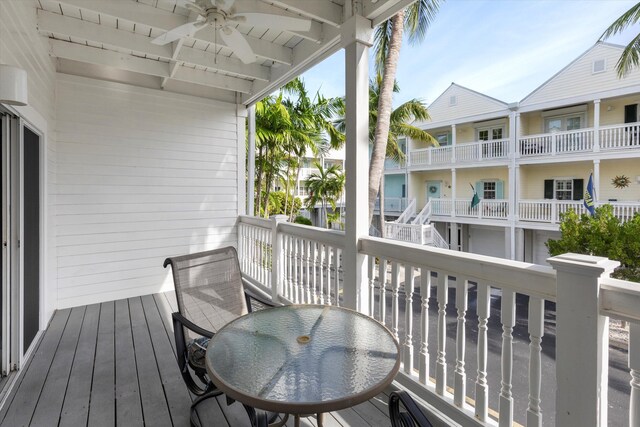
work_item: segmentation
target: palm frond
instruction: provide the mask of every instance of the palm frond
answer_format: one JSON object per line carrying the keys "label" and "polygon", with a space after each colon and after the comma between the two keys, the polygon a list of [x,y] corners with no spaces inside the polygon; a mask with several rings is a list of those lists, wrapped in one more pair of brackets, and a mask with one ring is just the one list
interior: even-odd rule
{"label": "palm frond", "polygon": [[626,12],[622,15],[607,28],[600,38],[601,42],[605,40],[612,36],[621,32],[628,27],[636,23],[640,20],[640,2],[633,6]]}
{"label": "palm frond", "polygon": [[411,44],[420,43],[426,35],[428,29],[435,18],[440,6],[440,0],[418,0],[406,9],[405,18],[405,29],[408,33],[408,39]]}
{"label": "palm frond", "polygon": [[640,65],[640,34],[638,34],[624,49],[616,65],[616,70],[619,78],[624,77],[631,69]]}

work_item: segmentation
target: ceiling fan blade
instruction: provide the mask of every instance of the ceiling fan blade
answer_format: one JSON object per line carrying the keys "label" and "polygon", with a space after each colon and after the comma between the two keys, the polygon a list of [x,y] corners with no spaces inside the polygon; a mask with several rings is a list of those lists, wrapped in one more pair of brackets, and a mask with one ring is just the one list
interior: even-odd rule
{"label": "ceiling fan blade", "polygon": [[207,25],[207,21],[201,21],[199,22],[192,22],[182,25],[171,30],[152,40],[152,43],[158,45],[165,45],[172,42],[185,37],[193,35],[197,31],[206,25]]}
{"label": "ceiling fan blade", "polygon": [[239,18],[237,22],[264,28],[270,28],[293,31],[309,31],[311,27],[311,20],[307,19],[262,13],[254,13],[240,13],[233,15],[233,18]]}
{"label": "ceiling fan blade", "polygon": [[244,36],[235,28],[227,26],[220,29],[219,34],[222,39],[227,45],[242,62],[246,64],[252,63],[256,61],[256,56]]}

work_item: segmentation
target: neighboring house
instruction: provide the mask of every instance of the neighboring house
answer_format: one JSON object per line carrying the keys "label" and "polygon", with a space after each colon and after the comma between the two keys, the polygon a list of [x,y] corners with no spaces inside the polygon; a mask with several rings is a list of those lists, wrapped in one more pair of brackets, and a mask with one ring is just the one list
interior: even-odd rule
{"label": "neighboring house", "polygon": [[[572,208],[584,211],[582,202],[590,174],[593,173],[596,202],[614,204],[616,214],[624,220],[640,210],[640,128],[638,106],[640,102],[640,71],[635,70],[621,80],[616,76],[615,65],[623,48],[613,44],[597,43],[518,103],[508,104],[454,83],[429,106],[431,121],[417,124],[439,140],[440,148],[429,148],[410,140],[407,166],[386,168],[387,194],[396,194],[404,188],[395,180],[399,172],[407,174],[408,198],[416,200],[416,215],[420,223],[432,223],[453,249],[544,264],[548,254],[544,243],[550,238],[558,238],[559,214]],[[631,179],[628,187],[620,189],[612,186],[612,179],[623,175]],[[482,202],[471,209],[472,185]]]}

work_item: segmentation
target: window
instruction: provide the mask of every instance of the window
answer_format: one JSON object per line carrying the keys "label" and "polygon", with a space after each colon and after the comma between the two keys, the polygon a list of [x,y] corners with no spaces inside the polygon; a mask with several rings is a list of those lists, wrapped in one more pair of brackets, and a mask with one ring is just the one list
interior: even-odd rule
{"label": "window", "polygon": [[584,195],[584,179],[558,178],[556,179],[548,179],[544,180],[544,199],[569,200],[581,200]]}
{"label": "window", "polygon": [[451,134],[448,132],[444,133],[440,133],[436,135],[436,138],[440,146],[447,146],[451,144]]}
{"label": "window", "polygon": [[478,130],[477,128],[478,140],[481,141],[498,140],[503,138],[504,130],[504,126],[497,126],[493,127],[480,128]]}
{"label": "window", "polygon": [[567,180],[564,179],[560,180],[555,180],[555,200],[573,200],[573,180],[569,179]]}
{"label": "window", "polygon": [[488,182],[483,182],[483,199],[496,199],[496,182],[494,181],[486,181]]}
{"label": "window", "polygon": [[453,106],[457,105],[457,96],[453,95],[454,96],[450,96],[449,101],[449,106]]}
{"label": "window", "polygon": [[556,131],[566,131],[579,129],[583,127],[584,115],[582,114],[573,114],[575,115],[570,115],[558,117],[553,117],[545,119],[545,131],[548,133]]}
{"label": "window", "polygon": [[594,74],[601,73],[605,71],[605,61],[604,59],[601,59],[593,61],[592,66],[592,74]]}

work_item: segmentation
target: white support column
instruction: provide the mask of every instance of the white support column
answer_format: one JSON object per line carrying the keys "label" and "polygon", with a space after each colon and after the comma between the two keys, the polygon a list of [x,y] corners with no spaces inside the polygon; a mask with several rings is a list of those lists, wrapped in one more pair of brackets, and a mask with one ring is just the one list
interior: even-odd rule
{"label": "white support column", "polygon": [[366,255],[358,253],[358,239],[368,236],[368,192],[369,104],[368,49],[371,44],[372,30],[371,21],[355,14],[342,25],[342,43],[345,48],[346,140],[345,166],[346,180],[346,199],[349,206],[346,213],[344,259],[344,297],[344,306],[368,314],[368,296]]}
{"label": "white support column", "polygon": [[522,129],[521,122],[521,117],[520,113],[516,112],[515,115],[515,157],[518,158],[520,157],[520,146],[519,141],[522,135],[521,130]]}
{"label": "white support column", "polygon": [[237,156],[237,172],[236,176],[237,181],[238,195],[237,205],[238,215],[242,215],[246,214],[247,203],[246,205],[247,195],[245,167],[244,168],[246,157],[246,128],[247,108],[238,102],[236,110],[237,120],[236,124]]}
{"label": "white support column", "polygon": [[516,222],[520,220],[519,212],[520,214],[518,203],[519,200],[522,199],[522,187],[521,170],[519,166],[515,166],[515,185],[514,208],[514,219]]}
{"label": "white support column", "polygon": [[592,102],[594,102],[594,120],[593,125],[594,133],[593,152],[600,152],[600,132],[599,134],[600,126],[600,110],[601,100],[597,99]]}
{"label": "white support column", "polygon": [[454,217],[456,216],[456,196],[457,182],[457,178],[456,169],[452,167],[451,172],[451,195],[452,201],[451,212],[451,216]]}
{"label": "white support column", "polygon": [[451,162],[454,163],[456,162],[456,145],[457,141],[456,128],[456,124],[452,124],[451,126],[452,140],[452,145]]}
{"label": "white support column", "polygon": [[594,159],[593,164],[594,168],[593,175],[594,195],[593,200],[596,204],[599,198],[600,182],[600,159]]}
{"label": "white support column", "polygon": [[556,426],[584,426],[603,427],[607,426],[607,405],[609,321],[607,317],[600,315],[600,307],[599,294],[601,277],[606,277],[621,263],[605,258],[574,254],[569,253],[547,259],[557,273],[556,336]]}
{"label": "white support column", "polygon": [[247,215],[254,216],[255,210],[254,206],[255,200],[255,146],[256,129],[255,116],[255,105],[253,105],[248,108],[248,163],[247,186],[247,200],[248,198]]}

